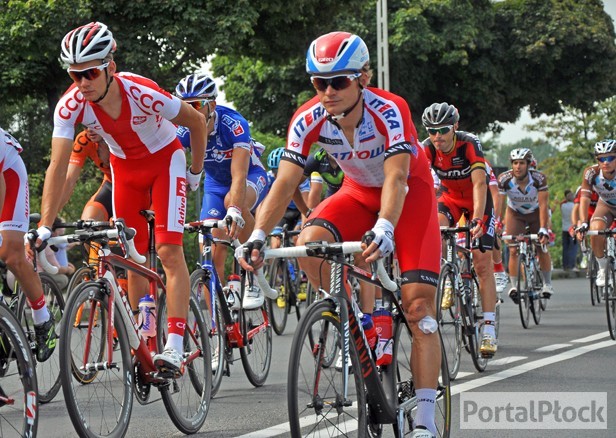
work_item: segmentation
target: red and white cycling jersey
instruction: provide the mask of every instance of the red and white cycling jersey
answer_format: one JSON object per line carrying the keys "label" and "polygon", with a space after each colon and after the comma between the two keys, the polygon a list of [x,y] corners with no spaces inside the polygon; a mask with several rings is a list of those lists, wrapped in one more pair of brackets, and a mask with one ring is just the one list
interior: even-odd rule
{"label": "red and white cycling jersey", "polygon": [[2,172],[6,169],[10,167],[18,158],[19,160],[19,155],[23,149],[18,141],[10,134],[1,128],[0,129],[0,172]]}
{"label": "red and white cycling jersey", "polygon": [[113,76],[118,83],[122,99],[121,113],[117,120],[112,119],[103,110],[93,103],[85,101],[82,94],[74,84],[68,89],[58,103],[55,110],[53,137],[73,140],[76,125],[81,123],[103,137],[109,146],[111,153],[119,158],[139,159],[157,152],[174,141],[176,137],[176,127],[170,120],[176,117],[180,111],[181,101],[161,88],[152,80],[130,73],[119,73]]}
{"label": "red and white cycling jersey", "polygon": [[[317,142],[336,160],[345,174],[345,178],[350,178],[363,187],[382,187],[384,180],[384,170],[383,163],[386,157],[399,153],[411,153],[413,157],[417,157],[420,149],[416,133],[407,104],[401,97],[380,89],[368,88],[363,90],[364,104],[363,119],[355,130],[353,145],[349,143],[342,130],[334,121],[327,118],[328,114],[316,95],[297,110],[290,124],[286,149],[281,159],[291,161],[303,167],[312,145]],[[411,159],[411,171],[417,160]]]}

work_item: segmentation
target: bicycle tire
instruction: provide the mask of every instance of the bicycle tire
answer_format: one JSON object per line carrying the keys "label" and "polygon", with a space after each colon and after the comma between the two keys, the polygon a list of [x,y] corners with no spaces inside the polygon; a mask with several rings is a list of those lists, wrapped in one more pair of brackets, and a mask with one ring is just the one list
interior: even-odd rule
{"label": "bicycle tire", "polygon": [[251,384],[256,387],[262,386],[265,382],[269,373],[272,356],[272,327],[268,319],[268,313],[266,303],[261,307],[253,310],[242,309],[240,312],[240,325],[242,332],[245,336],[247,342],[240,350],[241,361],[247,377]]}
{"label": "bicycle tire", "polygon": [[529,284],[526,260],[525,256],[523,254],[519,254],[518,261],[518,276],[517,281],[518,303],[520,317],[523,328],[527,329],[529,326],[530,309],[529,302],[529,294],[532,286]]}
{"label": "bicycle tire", "polygon": [[35,437],[37,433],[39,416],[37,378],[34,356],[28,346],[28,340],[13,312],[3,302],[0,306],[0,361],[5,372],[0,379],[0,396],[9,398],[10,402],[0,404],[0,430],[5,438],[21,437]]}
{"label": "bicycle tire", "polygon": [[[179,377],[171,379],[170,384],[159,387],[164,405],[170,418],[178,430],[185,434],[193,434],[199,431],[205,422],[209,410],[212,386],[211,354],[209,340],[209,330],[203,318],[199,305],[194,296],[190,296],[189,309],[184,336],[184,357],[194,357],[193,361],[187,362],[183,375]],[[167,335],[167,324],[163,323],[167,321],[166,296],[164,293],[159,296],[157,304],[158,317],[158,326],[157,335],[159,351],[162,351]]]}
{"label": "bicycle tire", "polygon": [[[115,367],[109,366],[96,370],[90,383],[85,385],[71,373],[65,372],[61,374],[62,389],[70,419],[78,435],[84,437],[123,437],[128,430],[133,403],[133,365],[128,336],[119,308],[116,307],[114,316],[117,347],[113,354]],[[62,370],[68,370],[72,365],[80,366],[86,363],[96,362],[101,355],[101,351],[92,351],[85,357],[83,341],[85,328],[87,336],[96,337],[103,333],[96,327],[109,325],[108,304],[108,294],[105,286],[100,282],[88,282],[78,285],[74,291],[65,312],[65,321],[76,321],[78,311],[84,324],[61,324],[60,365]],[[94,339],[90,346],[96,350],[106,344]],[[118,299],[117,305],[122,305]]]}
{"label": "bicycle tire", "polygon": [[[50,402],[58,394],[61,385],[58,347],[56,344],[56,348],[50,357],[45,362],[37,362],[37,377],[39,402],[42,404]],[[59,287],[51,275],[41,272],[39,274],[46,303],[49,312],[54,318],[56,326],[60,324],[65,306],[64,297]],[[27,303],[26,296],[22,292],[18,306],[18,318],[21,323],[27,338],[31,346],[36,346],[36,338],[32,313],[30,307]]]}
{"label": "bicycle tire", "polygon": [[[438,282],[437,291],[437,319],[441,331],[444,351],[447,358],[449,380],[454,380],[459,372],[461,361],[462,344],[461,331],[461,323],[456,289],[457,285],[455,272],[448,263],[442,267]],[[447,281],[449,281],[452,288],[452,292],[453,304],[447,309],[443,311],[442,306],[442,298],[444,293],[444,289]]]}
{"label": "bicycle tire", "polygon": [[[211,366],[212,372],[212,384],[211,397],[215,396],[220,388],[225,371],[226,365],[225,353],[226,339],[224,320],[222,315],[221,304],[217,294],[215,296],[216,311],[215,320],[205,295],[210,296],[209,285],[205,270],[200,268],[194,271],[190,277],[191,292],[196,299],[200,309],[204,316],[207,331],[210,335]],[[213,321],[215,321],[216,330],[213,330]]]}
{"label": "bicycle tire", "polygon": [[[368,433],[368,428],[365,387],[361,373],[355,372],[350,373],[347,388],[342,387],[343,372],[341,368],[323,366],[322,358],[333,351],[341,348],[341,326],[335,303],[330,300],[323,300],[313,303],[303,316],[296,329],[291,346],[287,383],[287,405],[291,436],[296,437],[343,436],[356,436],[365,437]],[[359,364],[359,360],[354,342],[349,342],[351,364]],[[315,389],[315,383],[320,385]],[[343,400],[346,393],[347,399]],[[351,367],[357,369],[355,365]]]}
{"label": "bicycle tire", "polygon": [[269,273],[269,283],[272,288],[278,292],[278,298],[274,299],[267,299],[269,303],[271,324],[274,331],[277,335],[282,335],[286,327],[290,307],[289,290],[290,279],[286,259],[277,259],[271,266]]}
{"label": "bicycle tire", "polygon": [[[467,328],[467,343],[469,351],[474,367],[478,372],[482,372],[486,370],[488,359],[483,357],[482,356],[480,350],[481,336],[483,323],[480,323],[475,319],[472,308],[472,304],[467,302],[464,310],[467,314],[470,324]],[[467,318],[463,316],[463,321],[467,319]]]}
{"label": "bicycle tire", "polygon": [[[413,376],[411,367],[412,345],[412,333],[402,318],[396,318],[394,333],[393,364],[395,364],[396,386],[396,391],[398,395],[398,405],[416,396],[415,392],[416,386],[413,381]],[[451,391],[446,352],[441,347],[441,365],[438,379],[435,409],[435,420],[438,438],[449,438],[451,429]],[[405,426],[408,426],[409,430],[403,432],[409,432],[415,423],[413,419],[416,414],[416,402],[407,413]],[[394,434],[401,437],[403,431],[398,431],[394,424]]]}
{"label": "bicycle tire", "polygon": [[544,309],[542,302],[543,300],[540,295],[541,295],[543,287],[543,281],[541,275],[542,275],[536,261],[532,265],[531,269],[533,269],[533,290],[532,294],[529,298],[529,305],[535,324],[538,325],[540,324],[542,310]]}
{"label": "bicycle tire", "polygon": [[592,251],[590,251],[588,263],[588,275],[590,283],[591,302],[593,306],[601,303],[601,288],[596,285],[596,278],[598,270],[598,263]]}
{"label": "bicycle tire", "polygon": [[94,268],[90,266],[86,265],[81,267],[74,272],[70,279],[66,289],[67,293],[67,300],[73,290],[80,284],[86,281],[91,281],[95,279],[96,272]]}
{"label": "bicycle tire", "polygon": [[604,297],[606,309],[607,323],[608,329],[610,336],[613,340],[616,340],[616,274],[614,271],[615,268],[614,261],[610,256],[606,268],[606,273],[605,288],[604,286],[605,293]]}

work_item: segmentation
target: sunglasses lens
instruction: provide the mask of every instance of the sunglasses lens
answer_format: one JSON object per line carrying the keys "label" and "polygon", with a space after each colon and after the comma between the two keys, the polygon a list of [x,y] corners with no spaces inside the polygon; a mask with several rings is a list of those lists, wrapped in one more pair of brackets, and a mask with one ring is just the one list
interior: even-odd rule
{"label": "sunglasses lens", "polygon": [[444,126],[446,127],[436,128],[427,128],[428,133],[432,135],[436,135],[438,133],[442,135],[444,135],[450,132],[452,128],[451,126]]}
{"label": "sunglasses lens", "polygon": [[204,101],[192,101],[194,102],[189,102],[190,105],[197,110],[202,109],[204,106]]}
{"label": "sunglasses lens", "polygon": [[602,157],[598,158],[598,161],[602,162],[606,162],[609,163],[613,161],[614,161],[615,158],[616,160],[616,156],[605,156],[607,157]]}
{"label": "sunglasses lens", "polygon": [[76,82],[80,82],[84,78],[90,81],[97,79],[102,73],[102,70],[96,67],[95,67],[81,71],[73,71],[69,70],[68,73],[72,80]]}
{"label": "sunglasses lens", "polygon": [[326,78],[313,77],[312,80],[314,86],[317,90],[322,92],[326,90],[329,85],[335,90],[342,90],[347,88],[351,85],[352,79],[347,76],[334,76],[336,77]]}

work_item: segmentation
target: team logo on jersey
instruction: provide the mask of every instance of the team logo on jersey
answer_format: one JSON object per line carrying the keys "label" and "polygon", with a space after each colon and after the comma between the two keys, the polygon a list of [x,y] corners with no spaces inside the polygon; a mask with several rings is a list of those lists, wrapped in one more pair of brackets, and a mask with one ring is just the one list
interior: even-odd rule
{"label": "team logo on jersey", "polygon": [[128,92],[142,111],[147,114],[152,114],[149,110],[153,111],[155,113],[159,113],[164,105],[164,103],[160,100],[154,100],[154,96],[148,93],[144,92],[138,86],[133,85],[128,88]]}
{"label": "team logo on jersey", "polygon": [[133,116],[132,120],[132,124],[135,125],[139,125],[144,123],[147,121],[147,117],[145,116]]}
{"label": "team logo on jersey", "polygon": [[234,131],[232,131],[235,136],[239,136],[243,134],[244,132],[243,128],[240,123],[239,125],[232,130]]}
{"label": "team logo on jersey", "polygon": [[318,141],[320,143],[331,145],[342,145],[343,143],[344,142],[340,139],[331,138],[325,137],[320,135]]}
{"label": "team logo on jersey", "polygon": [[372,107],[382,115],[385,119],[389,126],[389,129],[396,129],[401,126],[399,114],[394,107],[390,104],[384,101],[377,97],[376,97],[367,104]]}
{"label": "team logo on jersey", "polygon": [[325,109],[317,105],[311,112],[306,113],[301,117],[298,118],[293,127],[293,132],[297,137],[301,137],[302,133],[316,120],[320,118],[324,113]]}
{"label": "team logo on jersey", "polygon": [[333,157],[337,160],[366,159],[372,159],[378,156],[383,154],[385,151],[385,145],[383,144],[374,149],[368,150],[353,151],[336,153],[337,152],[332,152],[331,155]]}
{"label": "team logo on jersey", "polygon": [[211,158],[215,161],[220,163],[226,159],[230,159],[232,158],[233,150],[225,150],[213,149],[209,154]]}
{"label": "team logo on jersey", "polygon": [[603,185],[603,186],[606,190],[610,191],[614,190],[614,188],[612,184],[610,182],[606,181],[605,181]]}
{"label": "team logo on jersey", "polygon": [[219,217],[220,215],[220,211],[215,208],[211,208],[207,213],[210,217]]}
{"label": "team logo on jersey", "polygon": [[369,121],[361,125],[361,127],[359,133],[359,141],[362,142],[366,142],[371,140],[375,138],[375,132],[373,122]]}
{"label": "team logo on jersey", "polygon": [[85,100],[83,96],[80,92],[76,92],[71,96],[66,99],[63,104],[58,110],[58,114],[62,119],[69,120],[71,117],[73,112],[77,110],[79,107]]}
{"label": "team logo on jersey", "polygon": [[183,229],[185,221],[187,204],[186,203],[187,183],[185,177],[176,177],[176,214],[175,229]]}
{"label": "team logo on jersey", "polygon": [[464,164],[465,158],[461,157],[453,157],[452,160],[452,165],[455,166],[460,166]]}

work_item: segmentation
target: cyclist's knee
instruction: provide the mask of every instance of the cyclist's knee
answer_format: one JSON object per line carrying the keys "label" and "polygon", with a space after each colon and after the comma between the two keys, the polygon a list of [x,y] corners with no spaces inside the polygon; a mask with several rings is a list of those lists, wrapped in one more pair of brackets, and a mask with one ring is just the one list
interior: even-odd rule
{"label": "cyclist's knee", "polygon": [[435,290],[434,286],[418,283],[414,283],[403,287],[402,296],[403,309],[408,322],[412,325],[416,325],[425,318],[428,317],[433,319],[435,315]]}
{"label": "cyclist's knee", "polygon": [[489,274],[493,274],[493,264],[491,258],[491,254],[489,258],[482,257],[481,259],[475,258],[474,261],[474,266],[477,276],[482,277]]}

